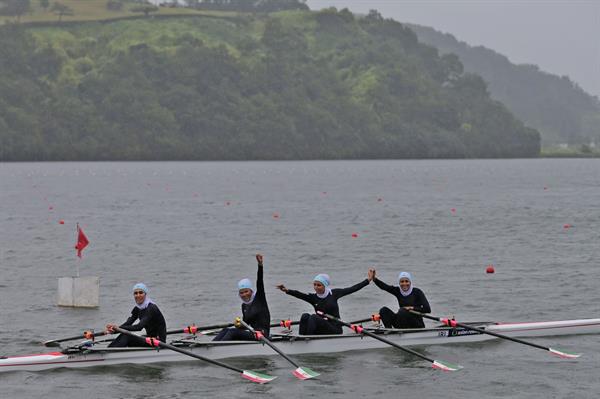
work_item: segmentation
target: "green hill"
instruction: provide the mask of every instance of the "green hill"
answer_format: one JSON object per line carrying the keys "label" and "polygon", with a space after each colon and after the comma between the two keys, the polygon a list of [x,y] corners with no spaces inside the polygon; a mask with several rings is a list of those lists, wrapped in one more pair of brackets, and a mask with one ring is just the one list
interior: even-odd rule
{"label": "green hill", "polygon": [[513,113],[527,124],[539,130],[544,145],[553,145],[561,143],[578,144],[600,143],[600,103],[597,98],[588,94],[567,77],[561,77],[544,72],[534,65],[514,65],[504,56],[482,46],[473,47],[459,41],[450,34],[444,34],[427,27],[410,25],[422,42],[437,47],[443,53],[453,53],[458,55],[466,71],[482,76],[488,84],[491,96],[505,104]]}
{"label": "green hill", "polygon": [[113,21],[30,24],[8,24],[0,28],[0,161],[85,160],[335,159],[348,158],[525,157],[539,155],[540,133],[523,125],[502,104],[491,99],[481,77],[466,73],[455,55],[439,56],[436,49],[419,43],[414,32],[397,22],[382,19],[376,12],[358,20],[349,11],[332,9],[319,12],[291,11],[268,14],[221,13],[217,15],[163,17]]}

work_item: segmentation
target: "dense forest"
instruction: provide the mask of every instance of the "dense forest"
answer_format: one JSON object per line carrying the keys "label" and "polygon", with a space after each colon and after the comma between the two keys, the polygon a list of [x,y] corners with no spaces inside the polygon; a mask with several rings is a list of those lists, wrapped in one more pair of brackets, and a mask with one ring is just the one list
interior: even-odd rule
{"label": "dense forest", "polygon": [[455,55],[439,55],[435,48],[419,43],[414,32],[398,22],[382,18],[376,11],[359,19],[347,10],[330,9],[318,12],[291,10],[273,13],[232,13],[228,15],[137,19],[114,21],[29,25],[14,22],[0,27],[0,161],[89,160],[192,160],[489,157],[534,157],[540,152],[540,133],[517,120],[503,104],[490,98],[486,84],[480,76],[466,72]]}
{"label": "dense forest", "polygon": [[592,142],[600,145],[600,103],[596,97],[592,97],[565,76],[561,77],[544,72],[534,65],[514,65],[504,56],[482,46],[473,47],[459,41],[450,34],[444,34],[427,27],[410,25],[422,42],[436,47],[443,53],[453,53],[458,55],[466,71],[482,76],[488,85],[492,97],[505,104],[513,113],[527,124],[539,130],[544,146],[562,143],[571,144],[588,144]]}

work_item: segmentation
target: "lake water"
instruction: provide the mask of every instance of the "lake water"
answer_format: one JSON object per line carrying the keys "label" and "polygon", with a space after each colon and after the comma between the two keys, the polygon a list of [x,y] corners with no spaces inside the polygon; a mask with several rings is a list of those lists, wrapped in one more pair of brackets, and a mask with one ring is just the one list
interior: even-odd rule
{"label": "lake water", "polygon": [[[265,255],[265,281],[272,318],[296,318],[310,306],[274,289],[281,281],[291,288],[309,291],[314,274],[329,273],[335,286],[344,288],[365,278],[368,267],[375,267],[381,280],[393,284],[399,271],[411,271],[416,285],[425,291],[435,315],[467,320],[534,321],[600,317],[600,160],[539,159],[531,160],[347,161],[321,162],[33,163],[0,164],[0,354],[9,355],[44,352],[39,341],[77,334],[87,328],[99,329],[108,322],[123,322],[132,308],[131,286],[143,280],[166,317],[169,328],[232,321],[239,313],[236,282],[243,277],[255,278],[255,252]],[[585,353],[578,361],[561,360],[543,351],[508,342],[415,348],[429,356],[463,364],[460,372],[446,373],[431,369],[427,363],[393,349],[300,357],[300,363],[323,373],[318,380],[295,381],[286,362],[276,357],[229,360],[235,366],[265,371],[280,377],[266,386],[254,385],[223,369],[194,362],[179,364],[105,367],[32,373],[25,372],[0,374],[1,397],[120,398],[254,397],[321,398],[375,397],[530,398],[593,398],[599,395],[600,335],[531,339],[541,344]],[[58,277],[75,275],[79,263],[81,275],[95,275],[101,278],[100,308],[92,310],[55,307]],[[384,305],[396,307],[395,298],[371,285],[339,302],[343,319],[364,318]],[[82,226],[90,241],[81,261],[75,256],[76,222]],[[496,274],[485,274],[487,264],[495,265]]]}

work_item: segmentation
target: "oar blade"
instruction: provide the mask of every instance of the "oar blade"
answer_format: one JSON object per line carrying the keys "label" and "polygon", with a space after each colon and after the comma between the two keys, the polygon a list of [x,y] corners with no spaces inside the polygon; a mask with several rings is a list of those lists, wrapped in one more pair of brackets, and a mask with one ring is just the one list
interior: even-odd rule
{"label": "oar blade", "polygon": [[562,358],[569,359],[574,359],[578,358],[582,355],[581,354],[568,352],[561,350],[550,348],[547,349],[553,354]]}
{"label": "oar blade", "polygon": [[305,380],[317,377],[321,374],[307,367],[299,367],[293,371],[293,375],[299,379],[301,380]]}
{"label": "oar blade", "polygon": [[272,376],[254,371],[250,370],[243,370],[242,377],[256,383],[263,384],[267,383],[277,378],[276,376]]}
{"label": "oar blade", "polygon": [[444,361],[434,360],[432,364],[433,368],[445,371],[457,371],[463,368],[462,366],[454,364]]}
{"label": "oar blade", "polygon": [[49,340],[51,341],[47,341],[43,342],[43,345],[47,347],[59,347],[61,346],[60,343],[54,340]]}

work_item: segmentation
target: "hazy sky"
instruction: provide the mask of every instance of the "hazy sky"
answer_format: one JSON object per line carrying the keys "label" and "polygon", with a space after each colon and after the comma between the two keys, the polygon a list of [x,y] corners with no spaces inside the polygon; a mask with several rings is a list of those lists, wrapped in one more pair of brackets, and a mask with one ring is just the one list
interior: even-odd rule
{"label": "hazy sky", "polygon": [[600,96],[600,0],[410,0],[308,0],[307,4],[314,10],[335,5],[338,9],[346,7],[354,12],[366,13],[371,9],[376,9],[385,17],[394,19],[401,22],[408,22],[432,27],[443,32],[450,33],[460,40],[472,45],[482,45],[506,56],[514,63],[528,63],[538,65],[542,70],[555,74],[568,76],[590,94]]}

